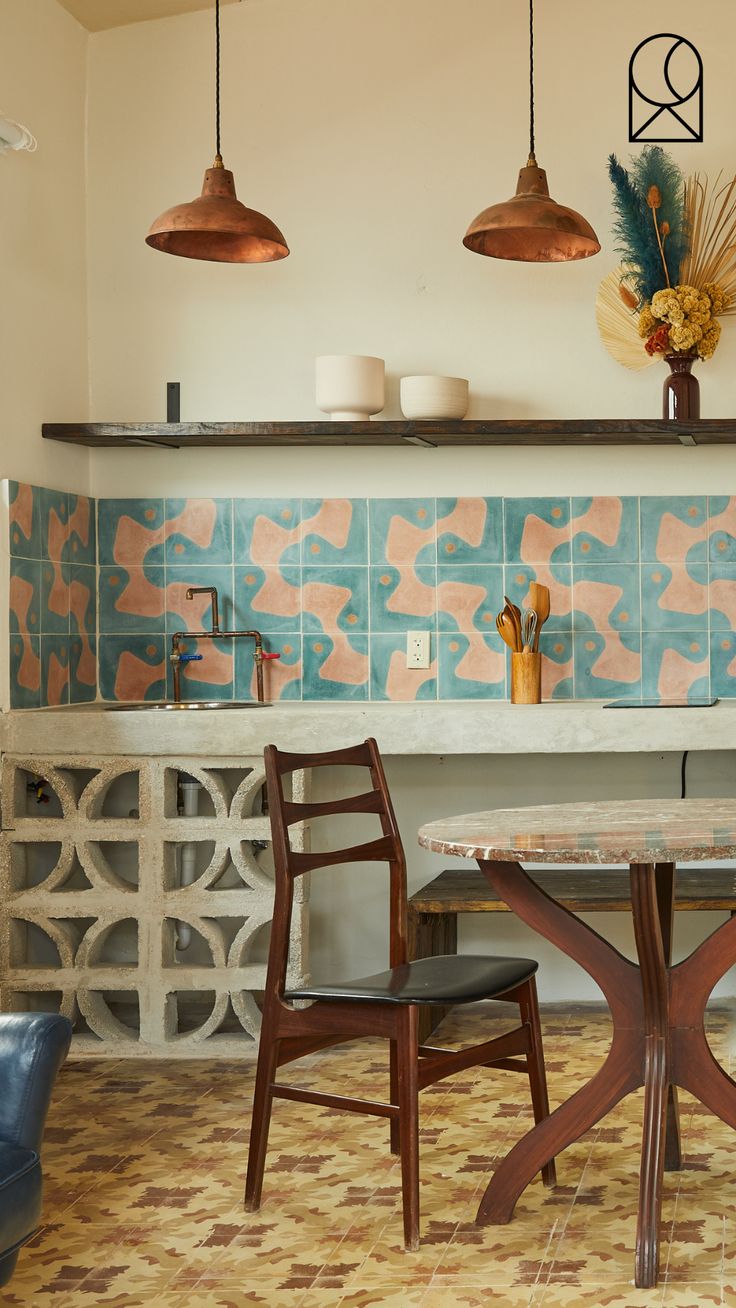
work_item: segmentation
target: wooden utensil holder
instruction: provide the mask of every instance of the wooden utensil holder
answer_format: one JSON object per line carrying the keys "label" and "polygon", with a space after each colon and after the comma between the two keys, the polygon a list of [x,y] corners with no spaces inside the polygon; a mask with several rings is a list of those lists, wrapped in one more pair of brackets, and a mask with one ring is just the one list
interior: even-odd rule
{"label": "wooden utensil holder", "polygon": [[511,702],[518,704],[541,704],[541,654],[537,652],[526,651],[524,652],[511,652]]}

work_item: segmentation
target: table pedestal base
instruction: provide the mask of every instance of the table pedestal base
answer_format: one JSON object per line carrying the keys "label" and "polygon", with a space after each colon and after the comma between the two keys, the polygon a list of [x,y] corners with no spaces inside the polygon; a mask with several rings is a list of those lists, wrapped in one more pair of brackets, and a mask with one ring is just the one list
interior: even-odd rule
{"label": "table pedestal base", "polygon": [[718,929],[683,962],[673,967],[670,962],[675,864],[631,864],[632,913],[639,966],[629,961],[591,928],[541,890],[516,862],[479,862],[479,866],[517,916],[579,963],[599,983],[611,1010],[614,1030],[611,1048],[601,1068],[589,1082],[515,1145],[496,1171],[483,1196],[476,1219],[479,1225],[509,1222],[518,1197],[542,1167],[591,1128],[622,1099],[643,1085],[645,1090],[635,1270],[635,1285],[646,1288],[656,1285],[659,1272],[659,1241],[663,1170],[680,1168],[680,1146],[676,1086],[684,1088],[730,1125],[736,1128],[736,1084],[716,1062],[705,1037],[704,1014],[710,992],[736,959],[736,916]]}

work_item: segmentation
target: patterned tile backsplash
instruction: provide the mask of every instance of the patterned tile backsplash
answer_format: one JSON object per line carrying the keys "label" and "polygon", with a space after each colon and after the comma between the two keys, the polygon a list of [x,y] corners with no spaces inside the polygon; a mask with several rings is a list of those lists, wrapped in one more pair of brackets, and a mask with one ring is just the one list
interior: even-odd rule
{"label": "patterned tile backsplash", "polygon": [[[267,648],[282,656],[264,668],[267,698],[318,700],[504,700],[508,694],[508,657],[493,622],[505,594],[523,605],[532,579],[550,587],[552,611],[542,637],[544,698],[553,699],[647,696],[668,698],[707,693],[736,698],[736,497],[583,497],[424,499],[102,499],[98,501],[10,482],[10,633],[11,699],[16,708],[80,701],[100,695],[106,699],[156,699],[173,693],[168,655],[172,632],[210,626],[208,595],[185,599],[188,586],[217,586],[222,625],[261,629]],[[182,670],[186,698],[249,698],[256,694],[252,650],[247,642],[193,642],[187,648],[204,656]],[[423,671],[406,670],[406,632],[429,631],[432,666]]]}

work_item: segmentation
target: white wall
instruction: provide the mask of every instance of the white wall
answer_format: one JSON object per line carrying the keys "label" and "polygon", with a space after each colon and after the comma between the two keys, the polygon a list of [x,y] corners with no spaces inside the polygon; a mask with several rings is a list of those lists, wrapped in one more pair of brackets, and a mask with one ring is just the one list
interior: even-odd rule
{"label": "white wall", "polygon": [[82,449],[66,449],[41,440],[42,421],[85,419],[88,407],[86,299],[85,128],[87,34],[54,0],[0,0],[0,111],[28,126],[40,142],[37,154],[12,153],[0,159],[0,421],[0,476],[79,492],[88,489],[88,454]]}
{"label": "white wall", "polygon": [[[609,359],[599,341],[592,311],[598,280],[615,265],[606,159],[610,149],[628,156],[627,64],[635,44],[658,29],[649,11],[630,0],[614,7],[583,0],[549,0],[537,5],[538,155],[556,198],[585,212],[604,244],[600,256],[574,265],[511,265],[467,253],[460,241],[469,222],[485,205],[512,195],[527,149],[526,5],[519,0],[247,0],[223,11],[223,150],[244,201],[268,213],[283,229],[293,253],[282,264],[238,268],[175,259],[147,249],[143,236],[160,210],[195,195],[212,157],[212,16],[208,12],[96,34],[90,41],[89,248],[93,417],[100,419],[162,419],[166,380],[182,380],[183,417],[211,419],[315,418],[313,357],[324,352],[367,352],[385,356],[390,376],[387,416],[398,416],[397,377],[406,372],[441,371],[469,376],[474,396],[471,417],[659,417],[663,364],[633,375]],[[623,449],[591,451],[305,451],[94,454],[96,493],[296,493],[463,493],[708,491],[734,484],[735,450]],[[736,171],[736,90],[729,57],[736,38],[736,5],[720,0],[695,9],[688,0],[671,0],[667,29],[687,35],[702,52],[706,71],[705,144],[671,148],[685,169]],[[700,368],[704,417],[733,415],[736,329],[730,321],[717,358]]]}

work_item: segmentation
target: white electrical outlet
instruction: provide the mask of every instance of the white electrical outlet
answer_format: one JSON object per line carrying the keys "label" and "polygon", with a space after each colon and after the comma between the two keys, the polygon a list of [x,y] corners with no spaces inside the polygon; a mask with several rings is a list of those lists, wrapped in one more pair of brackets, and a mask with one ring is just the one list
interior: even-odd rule
{"label": "white electrical outlet", "polygon": [[428,669],[430,665],[430,633],[421,631],[409,631],[407,635],[407,669]]}

